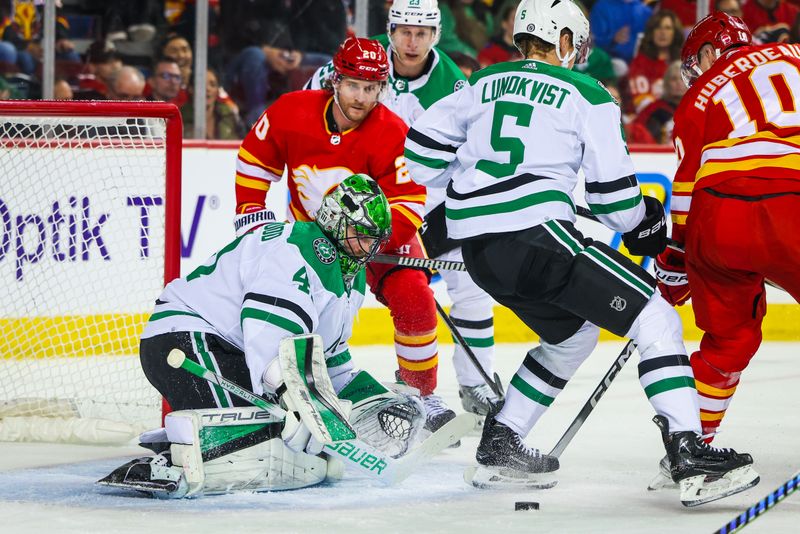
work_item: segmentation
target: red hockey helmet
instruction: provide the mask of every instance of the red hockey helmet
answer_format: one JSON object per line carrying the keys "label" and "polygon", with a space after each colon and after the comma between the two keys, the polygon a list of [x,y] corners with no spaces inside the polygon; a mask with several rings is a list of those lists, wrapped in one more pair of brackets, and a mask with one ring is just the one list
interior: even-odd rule
{"label": "red hockey helmet", "polygon": [[684,83],[689,87],[702,72],[699,65],[699,52],[704,45],[709,44],[713,46],[717,57],[726,50],[736,45],[748,45],[752,43],[752,35],[746,24],[739,18],[723,12],[715,12],[700,20],[692,29],[686,39],[681,52],[681,73]]}
{"label": "red hockey helmet", "polygon": [[363,38],[348,37],[340,46],[333,59],[334,70],[337,75],[372,81],[387,81],[389,73],[389,64],[387,55],[382,45],[377,41]]}

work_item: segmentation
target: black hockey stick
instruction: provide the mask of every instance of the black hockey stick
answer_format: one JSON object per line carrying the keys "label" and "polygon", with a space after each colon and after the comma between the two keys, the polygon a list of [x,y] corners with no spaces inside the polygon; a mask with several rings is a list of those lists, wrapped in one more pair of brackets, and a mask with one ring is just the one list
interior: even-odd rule
{"label": "black hockey stick", "polygon": [[452,320],[445,311],[438,301],[434,299],[438,313],[445,323],[458,344],[462,347],[469,359],[475,367],[486,383],[498,397],[501,402],[504,398],[504,391],[499,376],[495,373],[493,379],[489,377],[477,358],[461,334]]}
{"label": "black hockey stick", "polygon": [[459,261],[441,260],[434,259],[413,257],[377,254],[371,261],[382,263],[439,270],[450,270],[466,272],[466,268],[464,263]]}
{"label": "black hockey stick", "polygon": [[715,532],[715,534],[727,534],[735,532],[741,529],[772,508],[779,502],[795,491],[800,485],[800,470],[774,491],[750,507],[744,512],[725,525]]}
{"label": "black hockey stick", "polygon": [[595,407],[599,400],[609,388],[611,383],[625,364],[632,354],[636,347],[633,341],[630,339],[594,391],[581,409],[576,417],[548,455],[552,456],[559,457],[577,433]]}
{"label": "black hockey stick", "polygon": [[[577,206],[577,215],[595,222],[600,222],[598,218],[592,213],[590,209],[583,206]],[[684,253],[685,251],[682,245],[676,241],[668,237],[667,242],[667,247],[679,252]],[[764,280],[766,284],[780,290],[785,291],[781,286],[767,279]]]}

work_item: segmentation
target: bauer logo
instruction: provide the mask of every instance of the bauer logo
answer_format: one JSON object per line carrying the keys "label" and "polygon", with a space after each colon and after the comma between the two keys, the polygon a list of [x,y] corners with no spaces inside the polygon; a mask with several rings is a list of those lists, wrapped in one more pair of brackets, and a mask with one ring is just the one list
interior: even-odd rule
{"label": "bauer logo", "polygon": [[[36,202],[39,207],[31,209],[31,192],[21,208],[8,198],[0,198],[0,268],[11,268],[17,281],[22,282],[36,269],[45,269],[44,264],[68,265],[130,259],[134,255],[140,259],[148,259],[153,249],[151,244],[153,228],[156,224],[163,226],[163,215],[153,213],[152,208],[163,205],[163,198],[159,196],[129,196],[122,199],[102,202],[93,197],[76,194],[55,199]],[[123,250],[132,251],[122,255]],[[94,283],[87,279],[84,283]],[[115,214],[113,208],[119,208]],[[159,237],[159,244],[164,241]]]}

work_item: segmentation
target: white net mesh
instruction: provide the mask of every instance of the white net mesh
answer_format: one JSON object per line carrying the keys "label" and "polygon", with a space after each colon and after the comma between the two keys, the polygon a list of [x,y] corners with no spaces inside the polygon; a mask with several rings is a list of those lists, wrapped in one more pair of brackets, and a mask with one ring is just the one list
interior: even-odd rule
{"label": "white net mesh", "polygon": [[0,293],[0,419],[16,416],[73,417],[119,421],[141,428],[157,426],[160,414],[160,397],[144,377],[138,358],[138,337],[164,284],[165,257],[166,120],[150,118],[65,117],[17,117],[0,111]]}

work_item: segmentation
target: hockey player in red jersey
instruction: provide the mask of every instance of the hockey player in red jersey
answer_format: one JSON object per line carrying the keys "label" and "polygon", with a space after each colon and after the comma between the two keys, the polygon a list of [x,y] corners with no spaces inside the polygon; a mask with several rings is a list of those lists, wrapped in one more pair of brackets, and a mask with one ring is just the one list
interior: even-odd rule
{"label": "hockey player in red jersey", "polygon": [[741,19],[719,12],[700,20],[691,32],[682,50],[682,75],[689,88],[674,116],[673,139],[679,162],[672,193],[673,239],[685,245],[685,254],[668,249],[657,258],[656,271],[662,295],[673,305],[681,305],[691,296],[697,326],[705,332],[699,350],[690,357],[700,402],[703,433],[712,436],[717,430],[739,382],[740,376],[761,344],[761,323],[766,311],[764,278],[774,281],[800,302],[800,173],[800,46],[788,44],[752,45],[752,35]]}
{"label": "hockey player in red jersey", "polygon": [[[334,70],[328,90],[299,91],[284,95],[265,111],[243,141],[238,154],[236,181],[237,212],[235,224],[238,236],[275,217],[265,207],[265,198],[271,183],[280,180],[285,168],[288,174],[290,197],[288,216],[290,220],[312,221],[323,197],[343,179],[355,173],[365,173],[375,178],[388,198],[392,214],[392,236],[385,252],[420,257],[425,254],[417,233],[424,212],[425,188],[413,182],[406,169],[403,148],[407,127],[400,118],[379,102],[388,77],[389,64],[384,48],[376,41],[360,38],[348,38],[334,56]],[[372,263],[367,267],[367,281],[375,296],[390,309],[395,329],[395,337],[400,379],[420,390],[428,413],[427,428],[433,432],[456,415],[433,392],[436,386],[438,359],[436,309],[426,270]]]}

